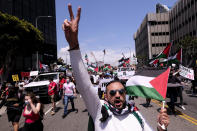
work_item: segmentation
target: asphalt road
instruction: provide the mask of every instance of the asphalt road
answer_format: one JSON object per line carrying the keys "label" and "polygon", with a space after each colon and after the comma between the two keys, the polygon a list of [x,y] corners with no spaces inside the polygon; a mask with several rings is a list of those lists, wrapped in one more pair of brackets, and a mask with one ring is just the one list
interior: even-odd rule
{"label": "asphalt road", "polygon": [[[78,110],[78,113],[74,112],[70,112],[64,119],[62,118],[63,110],[63,105],[61,100],[57,102],[57,109],[58,109],[55,115],[51,117],[50,110],[51,104],[45,104],[45,112],[46,114],[43,121],[44,125],[44,131],[87,131],[88,119],[88,113],[82,110],[86,109],[82,98],[78,95],[77,99],[75,99],[75,105]],[[175,115],[169,115],[170,117],[170,124],[168,128],[168,131],[196,131],[197,129],[197,102],[196,104],[197,96],[192,98],[189,92],[189,87],[184,90],[183,95],[186,110],[182,110],[181,108],[177,107],[176,106],[177,112]],[[146,120],[153,129],[154,130],[156,130],[157,123],[156,121],[158,113],[159,108],[160,109],[161,105],[162,104],[155,100],[151,100],[151,106],[149,107],[144,107],[145,99],[143,98],[137,98],[139,99],[135,99],[136,106],[140,109],[140,111],[145,118]],[[5,107],[3,107],[0,111],[1,116],[0,119],[0,131],[11,131],[12,127],[11,123],[8,123],[7,116],[5,111]],[[24,123],[24,119],[22,116],[20,122],[20,127],[22,127]],[[68,110],[72,108],[69,102]],[[170,99],[166,99],[167,102]]]}

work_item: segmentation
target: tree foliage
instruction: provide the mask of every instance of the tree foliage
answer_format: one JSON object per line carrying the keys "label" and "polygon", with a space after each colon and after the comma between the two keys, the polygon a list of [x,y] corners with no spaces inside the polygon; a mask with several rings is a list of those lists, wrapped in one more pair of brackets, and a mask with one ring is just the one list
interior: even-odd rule
{"label": "tree foliage", "polygon": [[179,45],[180,46],[178,47],[183,49],[183,58],[185,58],[185,62],[184,60],[185,65],[189,66],[193,66],[193,63],[194,65],[196,58],[197,60],[197,38],[195,37],[190,36],[186,36],[180,41]]}
{"label": "tree foliage", "polygon": [[60,56],[57,60],[57,64],[59,64],[64,65],[64,61]]}
{"label": "tree foliage", "polygon": [[36,50],[41,49],[39,48],[42,43],[43,43],[44,39],[42,33],[30,23],[24,20],[20,20],[20,19],[14,16],[0,12],[0,68],[5,68],[4,71],[11,67],[11,64],[12,66],[15,59],[14,59],[17,54],[26,54],[31,53]]}

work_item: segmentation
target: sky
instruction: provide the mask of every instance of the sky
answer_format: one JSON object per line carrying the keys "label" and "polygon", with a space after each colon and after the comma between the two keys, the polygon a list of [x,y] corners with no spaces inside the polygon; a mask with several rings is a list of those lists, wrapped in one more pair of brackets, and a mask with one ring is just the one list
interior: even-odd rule
{"label": "sky", "polygon": [[[64,62],[70,63],[69,52],[67,51],[69,48],[67,41],[65,40],[64,33],[61,26],[65,18],[66,19],[70,20],[68,9],[67,7],[68,3],[71,3],[73,8],[73,12],[76,16],[76,12],[79,5],[82,8],[81,13],[81,17],[79,25],[79,35],[78,33],[80,48],[83,59],[85,59],[85,54],[87,54],[90,62],[103,61],[107,64],[117,65],[119,60],[123,55],[123,53],[125,57],[132,57],[135,52],[135,42],[133,38],[134,33],[136,32],[147,13],[155,13],[156,9],[156,4],[159,3],[167,5],[169,7],[173,6],[177,0],[56,0],[56,20],[57,36],[57,40],[58,58],[60,57],[64,59]],[[104,49],[106,52],[105,57],[103,51]],[[94,54],[94,58],[92,54]]]}

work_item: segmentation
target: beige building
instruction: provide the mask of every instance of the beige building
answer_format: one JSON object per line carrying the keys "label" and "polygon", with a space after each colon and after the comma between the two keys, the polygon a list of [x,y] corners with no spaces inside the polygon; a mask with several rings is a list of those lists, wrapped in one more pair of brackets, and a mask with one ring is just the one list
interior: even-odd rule
{"label": "beige building", "polygon": [[[172,8],[170,12],[170,21],[169,19],[170,27],[170,40],[173,41],[174,44],[179,43],[184,37],[188,35],[191,36],[197,36],[196,31],[197,33],[197,0],[178,0],[174,6]],[[175,45],[172,49],[172,52],[175,52],[176,50]]]}
{"label": "beige building", "polygon": [[[150,59],[154,57],[160,53],[167,45],[170,41],[169,32],[169,13],[168,9],[163,8],[160,4],[156,7],[157,13],[148,13],[145,17],[137,31],[134,35],[135,44],[136,52],[136,56],[146,58],[146,60]],[[160,10],[161,9],[163,10]]]}

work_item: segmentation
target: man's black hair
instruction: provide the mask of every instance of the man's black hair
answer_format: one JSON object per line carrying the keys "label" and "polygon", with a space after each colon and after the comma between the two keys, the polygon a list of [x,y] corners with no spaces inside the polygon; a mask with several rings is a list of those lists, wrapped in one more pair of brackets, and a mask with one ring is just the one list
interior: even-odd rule
{"label": "man's black hair", "polygon": [[124,88],[125,86],[123,82],[124,81],[118,80],[113,80],[109,82],[106,84],[106,90],[107,92],[107,87],[111,84],[117,82],[123,85]]}
{"label": "man's black hair", "polygon": [[49,80],[53,81],[53,77],[50,77]]}

